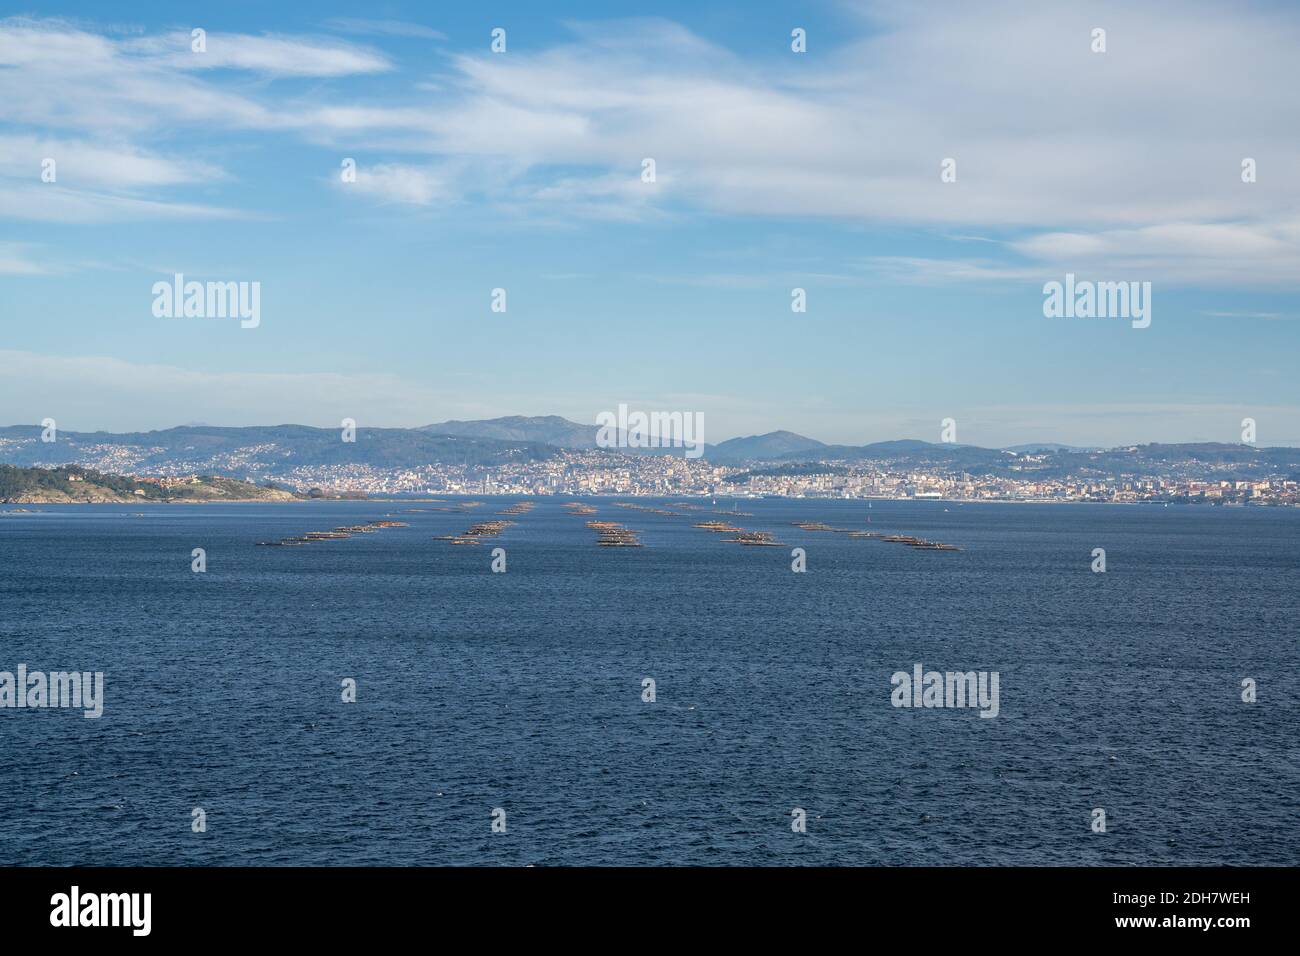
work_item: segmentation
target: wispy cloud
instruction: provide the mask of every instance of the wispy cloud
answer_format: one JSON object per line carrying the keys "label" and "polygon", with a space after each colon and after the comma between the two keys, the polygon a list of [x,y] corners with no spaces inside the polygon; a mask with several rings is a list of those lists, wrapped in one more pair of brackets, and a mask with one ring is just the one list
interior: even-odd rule
{"label": "wispy cloud", "polygon": [[51,184],[19,185],[0,183],[0,218],[58,223],[105,223],[142,220],[255,218],[257,214],[192,203],[155,200],[128,196],[69,189]]}
{"label": "wispy cloud", "polygon": [[53,160],[57,183],[125,189],[152,186],[165,186],[213,181],[223,178],[225,174],[220,168],[200,159],[164,157],[132,145],[118,146],[111,143],[28,135],[0,135],[0,177],[36,180],[41,176],[43,161]]}
{"label": "wispy cloud", "polygon": [[1300,318],[1300,315],[1275,312],[1243,311],[1208,311],[1203,314],[1213,317],[1237,319],[1255,319],[1272,321],[1285,320],[1294,320]]}
{"label": "wispy cloud", "polygon": [[1012,243],[1011,247],[1027,257],[1058,268],[1123,275],[1124,279],[1156,276],[1196,284],[1293,284],[1300,275],[1300,219],[1277,218],[1267,222],[1165,223],[1130,229],[1043,233]]}
{"label": "wispy cloud", "polygon": [[195,50],[191,32],[177,32],[124,41],[117,45],[121,53],[133,55],[152,68],[162,67],[180,70],[206,70],[223,69],[248,71],[270,76],[289,77],[333,77],[382,72],[392,69],[391,61],[380,52],[330,38],[267,36],[221,33],[207,33],[203,38],[202,50]]}
{"label": "wispy cloud", "polygon": [[325,21],[325,28],[339,32],[360,35],[400,37],[430,40],[447,40],[446,34],[423,25],[400,20],[336,17]]}
{"label": "wispy cloud", "polygon": [[[188,128],[273,131],[300,127],[312,121],[288,118],[292,107],[269,92],[226,87],[232,75],[245,72],[265,78],[320,79],[388,71],[392,63],[381,53],[336,39],[209,33],[205,52],[193,52],[188,32],[138,36],[98,33],[64,20],[15,17],[0,21],[0,119],[12,128],[0,135],[0,217],[34,221],[100,223],[128,220],[229,217],[241,214],[159,191],[168,188],[209,184],[226,179],[226,173],[171,132]],[[54,160],[55,182],[42,181],[43,161]],[[160,141],[171,147],[170,155],[157,145]]]}
{"label": "wispy cloud", "polygon": [[30,245],[20,243],[0,242],[0,274],[7,275],[33,275],[42,274],[49,271],[47,267],[35,260]]}
{"label": "wispy cloud", "polygon": [[[1293,96],[1300,17],[1283,5],[1228,10],[1206,3],[1090,4],[1087,10],[995,0],[986,4],[941,3],[938,12],[892,1],[853,4],[865,23],[857,38],[817,38],[828,50],[815,58],[784,53],[756,64],[665,19],[570,24],[574,40],[539,49],[451,54],[433,83],[425,71],[378,93],[294,83],[395,72],[398,64],[383,51],[332,38],[211,33],[206,54],[191,53],[187,33],[118,38],[59,21],[0,20],[0,118],[116,155],[120,187],[192,182],[212,172],[197,155],[165,155],[124,138],[152,130],[202,125],[344,148],[363,136],[375,153],[359,166],[356,196],[419,207],[472,198],[518,219],[643,221],[686,209],[722,215],[904,226],[966,236],[979,229],[997,234],[989,254],[948,263],[905,258],[875,259],[875,266],[941,282],[1025,277],[1036,270],[1093,269],[1185,284],[1294,286],[1300,276],[1300,178],[1285,173],[1300,153],[1300,100]],[[392,20],[351,18],[326,22],[329,29],[370,36],[442,39],[437,30]],[[1104,56],[1089,51],[1090,28],[1104,19],[1112,42]],[[1246,155],[1258,161],[1259,182],[1242,183],[1238,164]],[[640,182],[641,160],[656,159],[658,182]],[[957,182],[940,182],[940,162],[956,159]],[[204,202],[173,206],[202,216]],[[123,215],[150,208],[123,200]],[[1249,75],[1250,96],[1235,94]]]}
{"label": "wispy cloud", "polygon": [[443,178],[435,169],[396,164],[378,164],[358,167],[355,182],[343,183],[340,177],[336,176],[332,179],[344,188],[357,191],[380,201],[416,205],[428,205],[448,197],[449,191]]}
{"label": "wispy cloud", "polygon": [[865,260],[862,264],[865,273],[897,281],[926,285],[971,282],[1041,281],[1045,271],[1042,267],[1010,265],[993,260],[980,259],[885,256],[877,256]]}

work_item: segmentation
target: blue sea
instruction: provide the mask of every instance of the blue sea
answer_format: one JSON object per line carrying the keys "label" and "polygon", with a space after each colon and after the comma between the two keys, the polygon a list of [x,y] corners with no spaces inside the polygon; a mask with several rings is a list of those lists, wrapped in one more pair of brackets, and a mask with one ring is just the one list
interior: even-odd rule
{"label": "blue sea", "polygon": [[[434,540],[493,517],[516,499],[487,498],[464,513],[421,510],[458,502],[53,506],[0,515],[0,671],[103,671],[103,717],[65,709],[0,709],[0,865],[442,865],[1300,864],[1300,511],[1281,509],[812,500],[738,501],[681,517],[617,508],[612,499],[587,499],[598,513],[579,518],[548,497],[483,547]],[[891,674],[924,670],[998,672],[999,710],[893,707]],[[385,518],[410,525],[292,548],[258,547],[255,542]],[[793,520],[926,537],[961,547],[946,553],[791,526]],[[784,548],[745,547],[692,525],[714,519],[772,533]],[[618,521],[641,532],[642,549],[598,548],[586,520]],[[492,547],[506,549],[507,572],[491,572]],[[793,547],[806,549],[807,573],[791,572]],[[191,572],[192,549],[206,550],[206,573]],[[1107,572],[1091,571],[1093,548],[1105,548]],[[806,833],[791,829],[793,809],[806,810]],[[344,680],[356,680],[357,701],[342,702]],[[1106,811],[1106,833],[1093,832],[1094,809]],[[1256,681],[1257,701],[1242,701],[1245,679]],[[195,808],[206,814],[206,832],[192,832]],[[505,833],[492,832],[495,809],[505,811]],[[643,679],[654,679],[655,701],[643,701]]]}

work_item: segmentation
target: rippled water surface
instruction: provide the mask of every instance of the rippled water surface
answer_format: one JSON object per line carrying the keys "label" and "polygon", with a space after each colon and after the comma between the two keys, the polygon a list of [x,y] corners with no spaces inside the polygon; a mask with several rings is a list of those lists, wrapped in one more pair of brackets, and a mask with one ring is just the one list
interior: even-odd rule
{"label": "rippled water surface", "polygon": [[[457,547],[433,539],[492,517],[510,501],[489,498],[470,513],[400,512],[432,503],[310,503],[285,505],[41,506],[39,513],[0,515],[0,669],[104,671],[105,715],[96,721],[69,710],[0,710],[0,864],[1294,864],[1300,861],[1300,671],[1300,512],[1270,509],[758,500],[735,505],[753,517],[652,515],[593,499],[597,517],[641,529],[643,549],[598,549],[584,520],[546,498],[491,544],[507,549],[508,572],[490,573],[490,547]],[[1000,673],[1000,715],[891,707],[891,673],[924,668]],[[256,541],[389,517],[411,525],[297,548],[255,547]],[[961,546],[957,553],[792,528],[794,520],[925,536]],[[746,548],[691,525],[714,518],[773,533],[787,548]],[[356,704],[341,703],[340,681],[351,676],[359,686]],[[807,549],[808,573],[791,573],[791,547]],[[807,808],[808,833],[791,832],[791,808]],[[1105,807],[1108,833],[1090,833],[1090,812]],[[1095,547],[1107,549],[1107,574],[1089,571]],[[194,547],[207,549],[207,573],[190,572]],[[207,833],[190,832],[193,808],[207,810]],[[1258,703],[1242,703],[1241,681],[1258,681]],[[490,832],[494,807],[506,809],[507,833]],[[656,680],[657,702],[642,702],[642,678]]]}

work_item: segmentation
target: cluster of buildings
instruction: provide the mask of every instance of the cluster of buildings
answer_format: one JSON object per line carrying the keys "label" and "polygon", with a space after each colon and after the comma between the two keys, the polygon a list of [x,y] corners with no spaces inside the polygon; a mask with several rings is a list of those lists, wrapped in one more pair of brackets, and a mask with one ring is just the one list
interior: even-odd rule
{"label": "cluster of buildings", "polygon": [[252,445],[191,460],[172,459],[163,465],[149,460],[164,450],[109,443],[79,447],[78,463],[108,473],[133,474],[166,488],[196,482],[196,475],[224,475],[263,484],[270,482],[301,493],[363,495],[419,494],[436,495],[565,495],[794,497],[1034,501],[1170,502],[1300,506],[1300,488],[1295,478],[1283,476],[1222,480],[1175,467],[1163,476],[1086,474],[1050,477],[1029,457],[1010,475],[973,474],[935,465],[922,469],[913,464],[863,461],[760,465],[727,465],[669,454],[622,454],[604,450],[563,450],[547,460],[520,460],[489,466],[436,463],[410,467],[385,467],[367,464],[299,465],[275,445]]}
{"label": "cluster of buildings", "polygon": [[270,479],[301,492],[317,488],[330,493],[341,491],[370,494],[406,494],[595,495],[660,496],[713,494],[732,469],[703,461],[663,455],[620,455],[602,451],[568,451],[546,461],[522,461],[493,466],[433,464],[412,468],[382,468],[366,465],[298,466],[277,471]]}
{"label": "cluster of buildings", "polygon": [[165,490],[171,490],[188,486],[201,485],[200,476],[193,474],[188,475],[168,476],[157,477],[151,476],[140,476],[135,479],[141,483],[155,485]]}
{"label": "cluster of buildings", "polygon": [[711,463],[704,459],[572,451],[546,461],[519,462],[489,467],[435,464],[412,468],[381,468],[365,465],[295,466],[272,474],[247,476],[259,481],[271,480],[295,490],[376,495],[399,494],[687,496],[873,498],[1014,501],[1186,502],[1190,503],[1300,505],[1300,482],[1279,476],[1252,480],[1202,480],[1180,477],[1006,477],[905,469],[874,463],[838,463],[814,466],[763,469]]}
{"label": "cluster of buildings", "polygon": [[1199,480],[1177,477],[1120,476],[1116,477],[1017,478],[962,473],[946,474],[927,471],[896,470],[869,464],[828,466],[822,473],[768,475],[749,473],[736,476],[717,490],[721,494],[797,497],[874,498],[971,500],[1066,501],[1130,502],[1147,501],[1230,504],[1300,505],[1300,481],[1282,477],[1252,480]]}

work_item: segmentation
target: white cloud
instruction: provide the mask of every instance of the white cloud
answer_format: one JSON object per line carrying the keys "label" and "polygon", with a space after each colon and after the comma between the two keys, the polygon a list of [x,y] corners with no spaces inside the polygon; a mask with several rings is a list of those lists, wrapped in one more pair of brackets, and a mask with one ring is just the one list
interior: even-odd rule
{"label": "white cloud", "polygon": [[[379,149],[357,194],[419,206],[473,195],[517,216],[642,220],[672,206],[725,214],[915,226],[942,232],[980,227],[1001,233],[1010,262],[971,260],[950,265],[947,281],[1086,265],[1158,280],[1212,284],[1295,283],[1300,255],[1300,178],[1289,174],[1300,154],[1300,99],[1296,98],[1300,13],[1281,5],[1225,8],[1203,2],[1093,3],[1085,9],[1004,1],[978,4],[861,2],[862,34],[855,38],[812,35],[806,56],[783,49],[749,62],[667,20],[573,24],[574,41],[544,49],[451,56],[436,83],[423,74],[385,97],[242,81],[243,72],[278,78],[354,76],[393,70],[394,62],[370,48],[315,38],[209,34],[208,55],[189,53],[187,33],[115,40],[58,21],[0,20],[0,118],[43,128],[77,130],[87,143],[168,126],[215,125],[351,148],[360,136]],[[158,156],[117,141],[121,168],[143,178],[194,175],[200,159]],[[333,25],[372,35],[430,37],[426,28],[381,21]],[[640,161],[657,160],[658,190],[639,189]],[[1090,30],[1105,22],[1109,52],[1090,52]],[[1239,162],[1248,155],[1258,162],[1259,182],[1241,183]],[[940,183],[939,164],[946,156],[958,160],[958,182]]]}
{"label": "white cloud", "polygon": [[[1066,262],[1077,253],[1098,265],[1145,270],[1155,278],[1215,283],[1294,280],[1300,244],[1291,223],[1300,210],[1300,178],[1282,174],[1300,151],[1300,106],[1292,95],[1300,21],[1287,10],[1225,11],[1206,5],[1091,5],[1088,11],[1004,4],[945,5],[940,13],[892,4],[864,5],[887,20],[885,29],[817,59],[790,56],[757,70],[674,25],[610,24],[584,27],[580,42],[530,54],[458,56],[459,81],[419,128],[433,127],[430,151],[444,155],[484,155],[516,161],[531,177],[548,170],[555,190],[572,191],[571,165],[601,166],[632,184],[640,157],[651,154],[674,185],[661,196],[729,214],[940,226],[976,224],[1029,235],[1010,246],[1030,267],[972,263],[950,270],[975,278],[1031,272],[1033,264]],[[1090,27],[1103,19],[1110,27],[1110,52],[1089,52]],[[1260,183],[1240,182],[1240,159],[1249,154],[1260,162]],[[938,164],[949,155],[958,160],[958,183],[941,184]]]}
{"label": "white cloud", "polygon": [[160,156],[131,145],[117,146],[112,144],[26,135],[0,135],[0,175],[37,181],[40,176],[43,160],[54,159],[58,183],[127,189],[145,186],[163,186],[213,181],[225,176],[219,168],[201,160],[177,159]]}
{"label": "white cloud", "polygon": [[47,267],[31,258],[30,246],[20,243],[0,242],[0,275],[33,275],[42,274],[49,271]]}
{"label": "white cloud", "polygon": [[596,176],[568,176],[548,181],[541,185],[526,188],[519,197],[527,204],[565,215],[592,219],[616,221],[638,221],[663,217],[653,203],[662,195],[671,190],[671,176],[652,183],[643,182],[640,177],[640,164],[630,173],[612,173]]}
{"label": "white cloud", "polygon": [[92,34],[61,21],[39,21],[15,18],[0,21],[0,120],[46,129],[68,129],[120,137],[173,124],[210,123],[256,128],[274,128],[276,113],[240,93],[226,92],[168,62],[168,57],[148,53],[146,41],[137,39],[117,40]]}
{"label": "white cloud", "polygon": [[158,219],[225,219],[243,217],[241,212],[198,204],[159,201],[112,194],[73,190],[58,185],[37,183],[30,185],[0,184],[0,218],[58,223],[104,223]]}
{"label": "white cloud", "polygon": [[1118,230],[1043,233],[1011,244],[1018,252],[1058,269],[1128,279],[1148,279],[1154,276],[1192,283],[1264,284],[1293,283],[1300,274],[1300,220],[1277,220],[1259,223],[1172,223]]}
{"label": "white cloud", "polygon": [[[264,77],[325,78],[387,71],[392,65],[382,54],[338,40],[208,33],[206,53],[191,52],[189,33],[121,38],[98,35],[64,20],[0,19],[0,119],[16,128],[0,137],[0,176],[12,181],[0,183],[0,217],[57,222],[107,222],[146,218],[207,218],[238,213],[140,190],[211,183],[225,174],[201,155],[166,155],[141,143],[167,141],[177,153],[187,152],[184,137],[170,134],[188,127],[273,131],[309,129],[315,122],[262,88],[255,96],[242,88],[227,89],[231,70],[252,72]],[[57,161],[57,188],[40,180],[42,158]],[[40,133],[20,132],[17,127],[36,128]]]}
{"label": "white cloud", "polygon": [[339,177],[334,178],[344,189],[357,191],[382,201],[418,205],[429,205],[447,196],[447,189],[438,172],[432,169],[394,164],[380,164],[371,166],[361,165],[357,167],[355,183],[343,183]]}
{"label": "white cloud", "polygon": [[183,70],[233,69],[283,77],[333,77],[382,72],[393,68],[388,58],[377,51],[332,39],[273,36],[258,36],[212,32],[205,34],[203,51],[192,50],[192,36],[188,31],[124,41],[118,46],[123,52],[142,56],[150,66],[165,65],[171,68]]}

